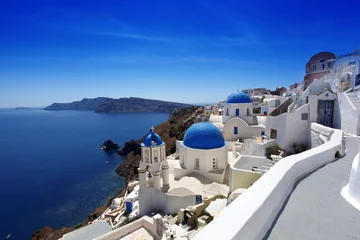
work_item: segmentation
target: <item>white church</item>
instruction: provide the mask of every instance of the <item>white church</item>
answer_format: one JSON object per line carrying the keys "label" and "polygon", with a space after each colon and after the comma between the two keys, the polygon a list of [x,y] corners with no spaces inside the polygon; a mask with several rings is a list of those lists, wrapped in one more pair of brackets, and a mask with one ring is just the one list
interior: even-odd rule
{"label": "white church", "polygon": [[165,144],[153,128],[142,144],[142,158],[138,169],[140,186],[139,193],[139,211],[141,216],[155,209],[161,209],[166,213],[176,213],[182,208],[195,205],[202,202],[203,199],[219,194],[223,194],[227,195],[229,192],[229,175],[231,175],[229,165],[237,161],[239,157],[239,153],[235,147],[237,140],[241,141],[254,136],[261,136],[265,130],[264,126],[258,124],[256,116],[253,115],[253,107],[251,99],[244,93],[238,92],[229,96],[224,105],[224,115],[212,115],[209,122],[201,122],[193,124],[185,133],[183,141],[176,141],[176,152],[173,157],[165,157]]}
{"label": "white church", "polygon": [[238,92],[230,95],[225,102],[224,107],[223,115],[212,115],[209,121],[220,129],[226,141],[236,141],[238,140],[243,141],[244,139],[251,138],[254,136],[259,136],[264,135],[265,127],[259,124],[258,119],[253,113],[253,104],[249,96],[242,92]]}

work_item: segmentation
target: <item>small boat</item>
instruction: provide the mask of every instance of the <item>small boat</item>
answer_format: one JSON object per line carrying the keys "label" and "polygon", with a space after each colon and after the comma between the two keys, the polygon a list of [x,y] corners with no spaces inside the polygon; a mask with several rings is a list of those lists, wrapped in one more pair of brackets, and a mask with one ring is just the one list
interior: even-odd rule
{"label": "small boat", "polygon": [[108,161],[104,162],[107,164],[108,164]]}
{"label": "small boat", "polygon": [[11,237],[11,235],[9,233],[6,238],[6,239],[10,239]]}

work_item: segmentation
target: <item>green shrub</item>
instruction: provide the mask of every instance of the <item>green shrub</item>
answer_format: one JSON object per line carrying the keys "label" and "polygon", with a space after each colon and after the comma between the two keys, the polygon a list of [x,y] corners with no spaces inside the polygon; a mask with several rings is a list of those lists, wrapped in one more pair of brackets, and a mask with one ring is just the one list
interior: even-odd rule
{"label": "green shrub", "polygon": [[278,147],[280,146],[276,144],[272,146],[267,148],[266,151],[266,156],[270,157],[270,155],[277,155],[279,154],[279,150],[282,148]]}

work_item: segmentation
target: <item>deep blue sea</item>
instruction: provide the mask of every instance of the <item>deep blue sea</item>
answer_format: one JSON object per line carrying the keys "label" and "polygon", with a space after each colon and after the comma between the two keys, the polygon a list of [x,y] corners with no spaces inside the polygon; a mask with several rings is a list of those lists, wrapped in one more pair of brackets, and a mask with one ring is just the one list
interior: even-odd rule
{"label": "deep blue sea", "polygon": [[105,140],[110,139],[121,145],[128,140],[141,138],[151,127],[165,121],[170,114],[164,113],[140,113],[98,114],[87,111],[56,111],[0,109],[0,176],[1,210],[0,239],[5,239],[7,234],[11,233],[12,239],[29,239],[32,233],[46,225],[56,228],[67,226],[72,226],[85,220],[91,212],[104,203],[116,192],[124,186],[124,180],[113,172],[123,159],[115,153],[105,153],[98,148]]}

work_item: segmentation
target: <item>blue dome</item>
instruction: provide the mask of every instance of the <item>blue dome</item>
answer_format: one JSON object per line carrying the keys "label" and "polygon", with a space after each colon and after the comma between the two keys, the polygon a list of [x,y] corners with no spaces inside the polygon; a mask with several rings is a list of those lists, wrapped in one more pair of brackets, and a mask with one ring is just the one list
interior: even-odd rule
{"label": "blue dome", "polygon": [[246,94],[242,92],[240,92],[232,94],[227,98],[226,103],[250,103],[252,102],[249,96]]}
{"label": "blue dome", "polygon": [[153,141],[158,145],[164,144],[163,143],[163,142],[160,136],[157,134],[152,130],[151,131],[148,135],[144,140],[143,144],[148,147],[151,147],[152,145],[152,141]]}
{"label": "blue dome", "polygon": [[224,146],[225,144],[224,138],[220,130],[214,125],[210,123],[206,122],[200,122],[202,123],[197,123],[191,126],[186,132],[184,138],[183,144],[188,147],[190,148],[199,149],[209,149],[220,148]]}

